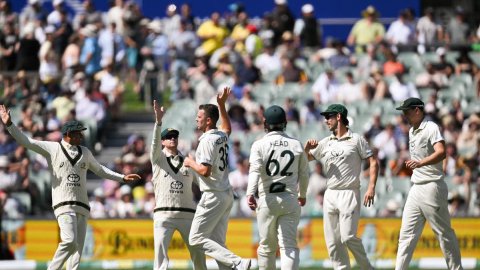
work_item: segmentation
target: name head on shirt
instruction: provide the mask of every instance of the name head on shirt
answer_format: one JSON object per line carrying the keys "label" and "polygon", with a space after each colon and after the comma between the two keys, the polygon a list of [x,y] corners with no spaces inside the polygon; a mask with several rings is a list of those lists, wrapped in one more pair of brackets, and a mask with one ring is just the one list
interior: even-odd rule
{"label": "name head on shirt", "polygon": [[288,147],[288,141],[280,140],[275,140],[277,141],[270,142],[270,145],[275,147],[276,146]]}
{"label": "name head on shirt", "polygon": [[215,144],[219,145],[217,144],[222,144],[226,142],[228,139],[226,136],[222,136],[216,140],[215,143]]}

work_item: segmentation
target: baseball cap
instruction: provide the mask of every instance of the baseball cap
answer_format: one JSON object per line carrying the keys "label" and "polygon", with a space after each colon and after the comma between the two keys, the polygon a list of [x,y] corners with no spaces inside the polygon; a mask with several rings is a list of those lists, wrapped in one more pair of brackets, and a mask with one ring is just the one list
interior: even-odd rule
{"label": "baseball cap", "polygon": [[173,135],[178,137],[179,133],[179,131],[175,129],[171,128],[167,128],[163,130],[161,134],[161,139],[163,140],[169,135]]}
{"label": "baseball cap", "polygon": [[287,122],[286,118],[286,114],[284,110],[280,106],[274,105],[267,108],[267,109],[264,113],[265,120],[267,124],[272,125],[280,124],[285,123]]}
{"label": "baseball cap", "polygon": [[326,115],[335,114],[339,113],[346,118],[348,115],[348,111],[344,105],[340,104],[332,104],[323,112],[321,112],[321,115],[326,116]]}
{"label": "baseball cap", "polygon": [[420,107],[424,107],[424,102],[418,98],[412,97],[411,97],[402,102],[402,103],[398,108],[397,106],[396,110],[406,110],[411,108]]}
{"label": "baseball cap", "polygon": [[62,134],[65,135],[69,132],[79,131],[83,131],[87,129],[88,128],[85,128],[81,122],[74,120],[70,121],[69,121],[64,124],[61,129]]}
{"label": "baseball cap", "polygon": [[301,9],[302,13],[310,13],[314,11],[314,9],[313,5],[309,4],[304,4],[306,5],[303,5]]}

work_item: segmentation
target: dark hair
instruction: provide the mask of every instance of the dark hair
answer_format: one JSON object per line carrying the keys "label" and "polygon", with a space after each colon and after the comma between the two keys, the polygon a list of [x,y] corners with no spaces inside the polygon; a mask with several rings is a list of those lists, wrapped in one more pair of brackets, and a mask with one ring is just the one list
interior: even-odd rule
{"label": "dark hair", "polygon": [[267,124],[265,120],[264,122],[264,128],[267,133],[273,131],[281,131],[279,132],[285,131],[286,127],[286,123],[274,124],[270,124],[272,125]]}
{"label": "dark hair", "polygon": [[213,104],[203,104],[199,106],[199,110],[203,110],[205,112],[205,116],[211,119],[215,126],[219,118],[219,110],[217,106]]}
{"label": "dark hair", "polygon": [[341,118],[341,122],[346,126],[350,125],[349,124],[349,120],[346,118],[348,117],[346,117],[342,114],[340,114]]}

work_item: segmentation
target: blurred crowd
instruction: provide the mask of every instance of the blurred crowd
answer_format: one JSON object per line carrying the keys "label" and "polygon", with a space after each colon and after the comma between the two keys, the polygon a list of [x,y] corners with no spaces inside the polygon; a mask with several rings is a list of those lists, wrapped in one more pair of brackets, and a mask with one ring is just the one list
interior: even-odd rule
{"label": "blurred crowd", "polygon": [[[345,41],[338,37],[325,37],[313,5],[303,4],[298,19],[294,16],[286,0],[272,0],[272,10],[259,18],[251,18],[241,2],[230,4],[226,13],[213,12],[206,20],[196,17],[188,4],[168,6],[166,11],[157,18],[146,18],[135,1],[114,0],[107,12],[98,11],[91,0],[84,0],[81,13],[69,14],[64,0],[53,0],[49,8],[39,0],[32,0],[18,13],[11,11],[9,0],[0,0],[0,85],[2,102],[10,108],[17,125],[26,133],[34,138],[57,141],[61,139],[60,126],[71,118],[83,121],[89,128],[86,144],[98,153],[104,145],[107,124],[118,119],[125,89],[129,87],[142,100],[169,98],[173,105],[181,100],[190,100],[196,104],[210,102],[225,85],[231,86],[234,94],[229,102],[229,110],[234,136],[230,153],[231,183],[238,197],[232,216],[249,216],[253,214],[243,201],[248,178],[248,151],[251,142],[245,138],[258,138],[263,131],[263,108],[274,103],[284,106],[289,122],[287,130],[303,139],[327,135],[320,113],[326,104],[338,102],[348,105],[353,130],[365,135],[381,161],[381,175],[377,189],[379,206],[362,214],[369,216],[399,217],[406,191],[399,182],[407,182],[411,172],[403,164],[408,157],[408,125],[402,117],[394,113],[394,105],[409,97],[422,97],[428,117],[441,125],[447,147],[445,166],[446,180],[451,188],[449,199],[452,216],[480,216],[479,152],[480,138],[480,51],[475,51],[480,40],[480,26],[466,19],[468,12],[460,7],[453,7],[441,14],[433,8],[426,8],[419,17],[410,9],[400,10],[397,19],[387,26],[379,21],[379,12],[372,6],[365,7]],[[51,213],[48,181],[41,180],[47,167],[44,159],[16,144],[4,129],[0,126],[0,202],[3,206],[3,215],[12,218]],[[135,186],[121,185],[109,180],[91,192],[92,218],[102,218],[151,216],[154,205],[148,140],[141,134],[132,134],[112,166],[123,173],[139,173],[145,181]],[[319,164],[312,164],[310,187],[304,216],[321,216],[326,180]],[[192,139],[182,146],[185,153],[194,151],[196,140]]]}

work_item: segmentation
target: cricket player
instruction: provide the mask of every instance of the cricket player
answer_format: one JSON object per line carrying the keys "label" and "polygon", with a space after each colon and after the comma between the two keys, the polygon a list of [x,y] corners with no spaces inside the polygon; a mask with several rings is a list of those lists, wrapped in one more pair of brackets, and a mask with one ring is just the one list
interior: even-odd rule
{"label": "cricket player", "polygon": [[46,158],[53,176],[52,181],[52,205],[60,230],[60,242],[51,263],[48,267],[49,270],[60,270],[68,259],[66,270],[77,270],[79,266],[85,240],[87,224],[90,210],[87,192],[86,179],[87,169],[101,177],[121,182],[139,180],[140,176],[136,174],[123,175],[112,171],[98,163],[89,149],[79,145],[83,139],[82,131],[87,130],[79,121],[70,121],[64,124],[61,130],[63,137],[62,142],[42,141],[35,140],[24,135],[11,121],[10,111],[4,105],[0,105],[0,116],[8,131],[19,144],[35,152],[40,154]]}
{"label": "cricket player", "polygon": [[[192,168],[199,176],[199,183],[200,189],[203,193],[198,205],[196,211],[192,224],[189,237],[189,241],[192,246],[201,248],[207,255],[215,259],[220,269],[250,269],[251,259],[243,259],[236,255],[226,248],[225,244],[227,228],[229,216],[233,203],[233,192],[228,179],[228,137],[231,131],[230,121],[225,106],[226,100],[231,93],[231,89],[226,87],[221,94],[217,95],[217,100],[218,106],[211,104],[204,104],[199,106],[199,110],[196,117],[197,128],[204,133],[199,139],[199,142],[194,159],[191,157],[186,157],[184,161],[184,166]],[[218,130],[216,126],[219,117],[221,117],[221,124]]]}
{"label": "cricket player", "polygon": [[333,264],[334,269],[351,269],[347,247],[353,255],[361,270],[374,269],[368,259],[361,239],[357,237],[358,224],[360,216],[360,176],[362,165],[362,160],[369,160],[369,172],[370,178],[368,187],[363,200],[363,204],[368,207],[374,204],[375,189],[378,173],[378,163],[366,140],[358,134],[351,131],[348,127],[348,110],[342,104],[332,104],[322,114],[332,135],[323,139],[319,142],[310,138],[304,148],[309,160],[315,159],[321,163],[328,180],[324,198],[324,234],[329,256]]}
{"label": "cricket player", "polygon": [[[260,270],[276,270],[276,251],[280,246],[281,264],[281,270],[292,270],[299,269],[299,251],[296,238],[300,215],[300,206],[305,206],[309,175],[308,161],[301,142],[284,133],[287,123],[285,111],[277,105],[273,105],[264,112],[264,126],[267,134],[252,145],[250,156],[250,167],[247,191],[247,203],[252,210],[256,210],[260,240],[258,250],[258,262]],[[258,192],[259,197],[258,204],[254,196]]]}
{"label": "cricket player", "polygon": [[151,150],[150,156],[152,164],[153,172],[152,183],[153,181],[156,205],[154,211],[154,270],[164,270],[168,269],[169,260],[167,252],[173,233],[178,230],[187,246],[189,250],[195,269],[207,270],[205,256],[201,249],[192,247],[189,243],[188,239],[192,222],[196,207],[193,196],[192,188],[192,184],[195,178],[193,170],[186,168],[183,164],[184,156],[177,150],[178,144],[179,131],[171,128],[167,128],[160,132],[164,112],[164,108],[159,106],[155,99],[152,107],[154,108],[156,122],[153,131]]}
{"label": "cricket player", "polygon": [[396,270],[408,269],[415,247],[421,235],[426,221],[428,221],[438,240],[446,261],[448,269],[462,269],[459,245],[454,231],[451,226],[448,208],[448,188],[444,181],[443,168],[443,160],[446,156],[445,142],[437,124],[431,121],[425,120],[424,102],[417,98],[408,98],[396,109],[401,111],[411,126],[409,133],[409,145],[410,159],[405,162],[407,167],[413,170],[411,180],[413,184],[409,192],[404,208],[400,232],[396,263]]}

